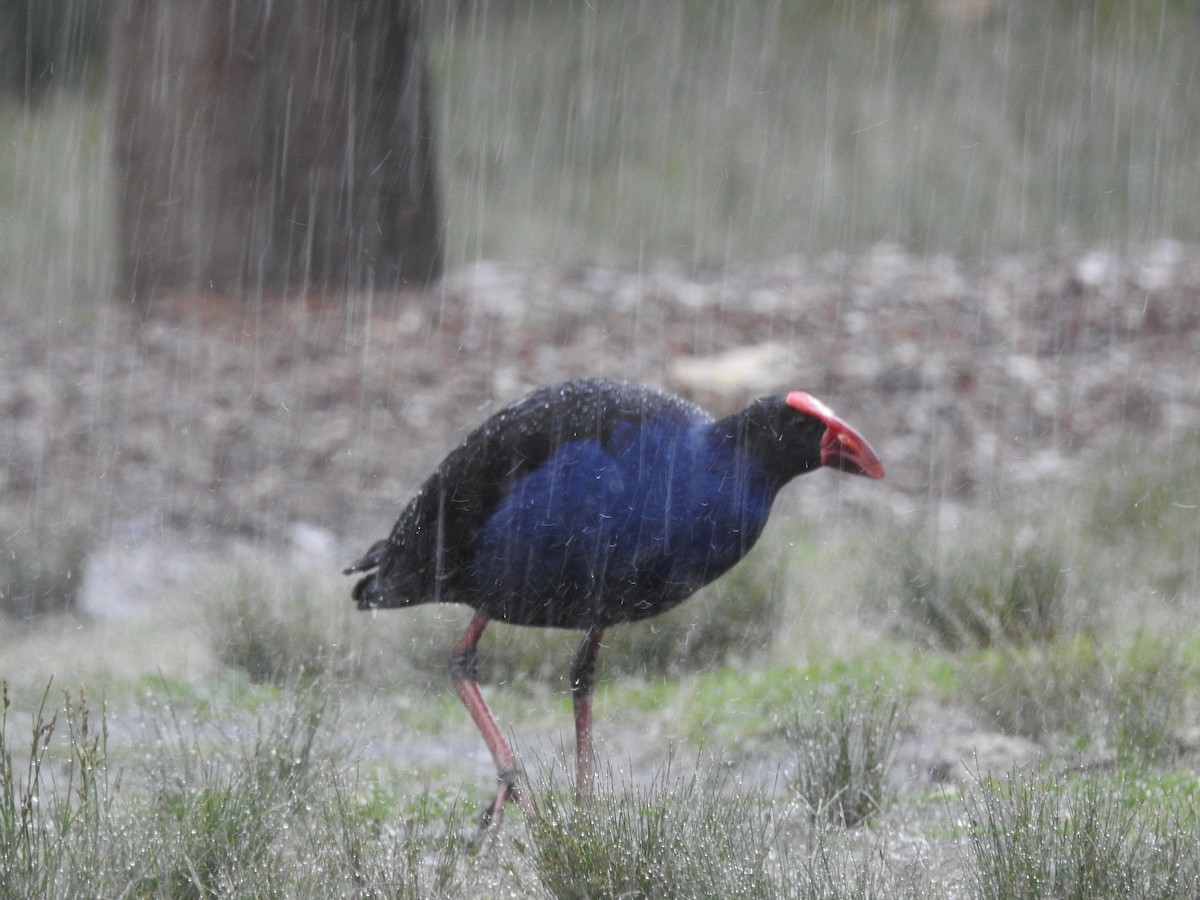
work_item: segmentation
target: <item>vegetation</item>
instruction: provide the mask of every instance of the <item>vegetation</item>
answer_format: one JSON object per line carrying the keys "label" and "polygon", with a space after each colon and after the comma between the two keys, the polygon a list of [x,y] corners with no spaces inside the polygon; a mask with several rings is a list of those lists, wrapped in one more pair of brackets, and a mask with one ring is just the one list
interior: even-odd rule
{"label": "vegetation", "polygon": [[1200,888],[1200,823],[1196,815],[1195,783],[1162,781],[1148,783],[1119,777],[1070,774],[981,784],[970,792],[965,802],[969,825],[967,833],[968,869],[978,898],[1180,898],[1193,897]]}
{"label": "vegetation", "polygon": [[[454,610],[434,607],[378,616],[354,615],[341,580],[273,575],[286,566],[230,564],[187,586],[200,597],[213,653],[231,675],[193,682],[107,683],[102,709],[73,692],[34,688],[12,672],[0,731],[0,896],[208,896],[224,894],[471,896],[500,890],[535,896],[994,897],[1019,884],[1023,896],[1192,897],[1200,877],[1194,760],[1200,716],[1200,635],[1191,624],[1199,595],[1193,534],[1197,450],[1187,438],[1129,460],[1120,480],[1109,479],[1106,456],[1055,493],[965,514],[941,529],[861,521],[836,545],[814,552],[808,531],[781,531],[719,591],[658,621],[651,636],[614,632],[613,665],[604,669],[596,703],[603,770],[594,800],[579,806],[545,737],[568,727],[570,701],[563,677],[576,637],[564,632],[549,659],[498,627],[483,666],[506,685],[486,688],[502,723],[529,739],[532,815],[514,811],[489,855],[476,853],[473,823],[491,773],[457,758],[461,745],[483,750],[446,682],[445,653],[462,626]],[[941,785],[911,770],[913,746],[934,739],[925,716],[969,716],[979,728],[1036,742],[1039,761],[1014,772],[982,767],[975,782]],[[823,640],[808,659],[771,634],[798,617]],[[45,536],[17,556],[72,570]],[[883,608],[894,625],[863,641],[860,625]],[[692,671],[686,647],[701,635],[709,663]]]}
{"label": "vegetation", "polygon": [[[553,897],[742,897],[915,896],[895,887],[887,889],[887,869],[878,858],[856,863],[852,847],[832,833],[817,831],[797,850],[781,841],[783,825],[764,796],[739,790],[726,771],[707,770],[680,777],[668,765],[647,788],[602,777],[594,801],[578,807],[553,771],[536,780],[534,811],[517,836],[486,857],[475,856],[459,803],[429,792],[405,800],[380,780],[372,786],[356,780],[333,736],[337,732],[317,691],[298,691],[239,741],[222,740],[212,749],[204,730],[186,725],[169,697],[161,717],[148,723],[160,737],[143,758],[114,762],[102,710],[98,731],[87,699],[64,694],[60,706],[46,689],[32,720],[32,743],[19,747],[5,684],[0,738],[0,896],[25,898],[91,896],[200,897],[234,895],[340,896],[384,893],[403,898],[469,896],[498,885]],[[56,706],[67,724],[62,741]]]}
{"label": "vegetation", "polygon": [[1116,554],[1117,566],[1146,585],[1169,607],[1177,607],[1200,589],[1200,437],[1192,430],[1169,442],[1148,447],[1133,444],[1133,452],[1106,457],[1100,467],[1109,474],[1097,480],[1094,492],[1087,493],[1084,519],[1090,536]]}
{"label": "vegetation", "polygon": [[[1044,514],[1030,516],[1020,497],[1009,507],[976,511],[942,534],[878,524],[877,554],[812,553],[803,532],[773,537],[763,560],[751,560],[721,593],[656,622],[648,635],[614,633],[613,663],[606,668],[598,704],[638,723],[669,714],[682,747],[720,746],[734,767],[754,759],[745,746],[787,761],[786,803],[742,782],[728,768],[678,776],[669,763],[649,785],[609,771],[592,803],[579,808],[555,769],[534,777],[534,816],[498,851],[508,874],[524,889],[557,896],[789,896],[897,896],[929,889],[906,868],[864,862],[854,828],[870,820],[880,829],[916,798],[897,785],[892,761],[914,698],[958,706],[998,732],[1036,740],[1056,761],[1037,771],[979,783],[948,803],[952,817],[969,821],[964,870],[974,896],[1001,896],[1006,883],[1026,884],[1029,896],[1187,896],[1195,881],[1196,821],[1183,815],[1177,792],[1195,791],[1179,762],[1187,760],[1200,710],[1200,636],[1162,630],[1159,616],[1130,631],[1127,594],[1137,559],[1155,571],[1173,571],[1171,609],[1191,609],[1198,582],[1185,549],[1195,456],[1187,440],[1136,462],[1124,500],[1094,470],[1035,504]],[[856,584],[864,597],[882,597],[898,624],[885,652],[794,668],[765,666],[778,649],[769,638],[797,601],[785,571],[799,559],[815,584],[850,557],[867,569]],[[497,697],[503,722],[514,690],[546,681],[561,688],[560,718],[570,705],[561,679],[576,637],[499,628],[486,664],[496,681],[511,682]],[[287,633],[307,631],[305,616],[280,615],[258,629],[282,643],[281,658],[310,656],[319,669],[324,644]],[[438,680],[444,671],[444,648],[458,626],[442,625],[447,641],[411,643],[411,662]],[[687,644],[702,627],[708,665],[689,677]],[[264,610],[296,601],[294,586],[285,597],[258,596],[253,606]],[[1115,541],[1141,548],[1135,559],[1110,549]],[[750,634],[748,616],[773,624]],[[936,847],[938,826],[929,821],[927,840]],[[242,584],[230,596],[256,595]],[[1020,525],[1020,509],[1038,524]],[[1033,850],[1050,846],[1052,860]],[[642,687],[619,683],[633,675]]]}
{"label": "vegetation", "polygon": [[1142,634],[1125,644],[1101,645],[1086,636],[1043,646],[988,652],[960,661],[959,668],[963,691],[981,717],[999,731],[1041,741],[1059,739],[1092,753],[1129,759],[1153,759],[1174,753],[1181,738],[1179,723],[1191,721],[1200,675],[1194,648]]}
{"label": "vegetation", "polygon": [[991,517],[981,515],[960,530],[967,536],[955,542],[925,533],[899,534],[888,545],[894,549],[901,611],[908,625],[924,633],[935,643],[950,651],[1043,642],[1062,636],[1068,629],[1066,602],[1069,569],[1062,555],[1044,535],[1025,525],[1020,531],[991,527]]}
{"label": "vegetation", "polygon": [[868,692],[838,687],[819,692],[810,697],[788,732],[788,738],[797,755],[797,776],[791,787],[813,819],[849,827],[857,826],[879,811],[886,803],[892,791],[888,776],[899,734],[900,706],[876,686]]}
{"label": "vegetation", "polygon": [[[627,735],[647,734],[661,763],[634,762],[638,744],[625,745],[631,768],[603,770],[593,800],[577,805],[558,756],[530,749],[532,814],[514,811],[488,855],[478,855],[473,839],[478,787],[462,800],[463,772],[442,762],[396,773],[371,746],[400,738],[441,745],[453,726],[475,745],[469,722],[444,684],[444,653],[460,625],[451,621],[418,621],[426,609],[392,617],[384,644],[375,617],[349,615],[343,589],[311,578],[276,579],[237,565],[203,580],[213,650],[238,676],[215,690],[163,683],[109,686],[112,699],[98,712],[79,694],[5,687],[0,746],[0,877],[8,896],[53,897],[77,895],[200,896],[219,894],[470,896],[497,890],[552,897],[634,896],[887,897],[940,895],[1021,896],[1193,896],[1200,875],[1192,757],[1200,706],[1200,636],[1157,613],[1129,631],[1129,558],[1108,550],[1114,534],[1164,555],[1144,554],[1148,565],[1185,561],[1167,610],[1194,609],[1196,582],[1172,535],[1155,540],[1148,531],[1191,527],[1161,495],[1191,499],[1178,471],[1192,472],[1183,444],[1170,449],[1175,463],[1137,474],[1139,516],[1108,525],[1093,510],[1128,511],[1106,481],[1087,472],[1059,498],[1041,498],[1060,514],[1039,517],[1036,541],[1027,544],[1000,509],[942,536],[939,570],[917,541],[870,552],[812,554],[802,531],[770,549],[786,570],[793,552],[818,583],[849,557],[859,561],[858,581],[839,579],[834,622],[814,626],[829,632],[847,628],[847,604],[877,609],[881,596],[903,625],[852,654],[806,663],[772,661],[780,647],[762,635],[746,638],[742,617],[752,614],[778,624],[796,613],[796,586],[760,559],[703,616],[733,611],[715,647],[725,654],[696,675],[654,662],[606,670],[596,702]],[[894,759],[923,727],[917,708],[957,708],[994,731],[1038,741],[1042,762],[1031,770],[989,773],[934,802]],[[502,722],[543,735],[568,722],[569,697],[560,679],[575,637],[566,634],[555,667],[505,671],[524,691],[505,686],[491,696]],[[922,564],[941,588],[937,610],[960,609],[960,621],[987,621],[987,627],[950,629],[905,587]],[[896,526],[883,522],[852,531],[868,547],[887,547]],[[1051,573],[1012,588],[1034,545]],[[662,620],[659,641],[679,647],[692,624]],[[547,677],[560,696],[541,714],[529,702]],[[768,758],[779,767],[771,785],[751,773]],[[412,691],[427,666],[433,696]],[[499,630],[497,659],[518,653]],[[626,762],[609,746],[601,754],[613,766]],[[1079,509],[1091,516],[1089,528],[1076,528]]]}
{"label": "vegetation", "polygon": [[[1133,244],[1200,234],[1200,209],[1183,199],[1200,194],[1200,111],[1191,100],[1190,66],[1200,24],[1190,3],[997,3],[979,20],[938,18],[934,11],[952,4],[808,0],[791,3],[674,3],[568,4],[527,2],[425,5],[446,206],[448,270],[486,258],[551,265],[592,264],[640,267],[663,258],[715,269],[849,251],[888,241],[918,252],[994,253],[1103,242]],[[0,123],[8,140],[0,161],[0,262],[5,299],[24,304],[88,300],[106,291],[113,276],[111,137],[98,94],[51,94],[31,115],[23,99],[0,105]],[[30,6],[69,9],[71,45],[89,31],[94,2],[43,1]]]}
{"label": "vegetation", "polygon": [[[159,684],[160,711],[146,722],[156,740],[131,755],[112,749],[106,709],[97,712],[82,695],[41,693],[27,731],[20,727],[5,684],[0,738],[0,897],[248,895],[333,896],[383,893],[409,898],[469,896],[496,889],[548,897],[929,897],[936,875],[862,842],[859,833],[814,820],[744,784],[727,768],[664,765],[649,783],[603,771],[593,800],[578,806],[557,765],[533,775],[531,818],[515,817],[489,855],[477,856],[462,802],[445,794],[404,790],[381,770],[369,775],[358,769],[322,690],[300,690],[282,698],[238,738],[209,731]],[[947,825],[930,822],[924,839],[934,851],[949,824],[960,830],[963,885],[972,897],[1191,897],[1200,885],[1200,827],[1194,778],[1170,769],[1120,766],[1113,769],[1043,772],[982,781],[942,801]],[[889,705],[868,697],[871,720],[890,728]]]}
{"label": "vegetation", "polygon": [[771,854],[776,828],[758,797],[727,793],[727,776],[711,773],[679,778],[668,766],[649,787],[615,784],[611,771],[592,801],[578,806],[561,778],[546,780],[534,795],[534,811],[529,826],[529,852],[540,883],[555,898],[628,897],[646,898],[688,896],[755,898],[782,896],[784,876]]}
{"label": "vegetation", "polygon": [[[180,711],[167,702],[167,718],[149,722],[160,737],[146,757],[123,766],[112,758],[103,710],[98,724],[86,698],[67,694],[57,703],[47,687],[32,718],[31,742],[21,747],[6,683],[0,720],[0,898],[98,897],[333,896],[385,894],[405,898],[444,896],[455,890],[458,860],[466,853],[455,808],[428,794],[407,804],[360,788],[351,769],[342,764],[318,693],[299,691],[250,731],[250,738],[216,744],[181,721]],[[60,739],[59,713],[66,727]]]}
{"label": "vegetation", "polygon": [[787,3],[641,3],[448,5],[427,20],[441,102],[439,117],[448,207],[450,268],[481,258],[632,266],[665,258],[712,269],[860,249],[887,241],[917,252],[1000,253],[1036,247],[1112,241],[1133,243],[1198,234],[1197,210],[1178,198],[1196,195],[1200,158],[1200,117],[1187,103],[1189,65],[1199,26],[1190,4],[999,2],[978,19],[936,16],[954,4],[809,0]]}
{"label": "vegetation", "polygon": [[254,567],[238,566],[226,572],[213,572],[206,590],[213,601],[207,608],[207,622],[215,653],[223,663],[246,673],[252,681],[282,684],[331,677],[350,679],[360,677],[364,671],[364,646],[361,633],[354,630],[348,620],[352,607],[345,597],[344,584],[335,581],[333,589],[310,573],[294,571],[283,565],[268,566],[260,564]]}

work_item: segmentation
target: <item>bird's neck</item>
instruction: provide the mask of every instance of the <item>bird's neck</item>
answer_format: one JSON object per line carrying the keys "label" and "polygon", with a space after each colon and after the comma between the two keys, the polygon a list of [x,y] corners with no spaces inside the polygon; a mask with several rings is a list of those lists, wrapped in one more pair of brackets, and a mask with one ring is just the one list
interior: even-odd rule
{"label": "bird's neck", "polygon": [[781,428],[773,427],[773,421],[748,414],[748,409],[717,421],[712,426],[712,441],[737,460],[737,466],[748,478],[759,482],[774,497],[775,492],[794,478],[821,466],[821,460],[815,446],[797,445],[781,437]]}
{"label": "bird's neck", "polygon": [[773,499],[776,492],[798,472],[794,471],[794,463],[790,463],[780,452],[776,442],[753,422],[749,422],[740,414],[735,414],[712,424],[707,432],[714,460],[721,460],[723,465],[729,468],[737,480]]}

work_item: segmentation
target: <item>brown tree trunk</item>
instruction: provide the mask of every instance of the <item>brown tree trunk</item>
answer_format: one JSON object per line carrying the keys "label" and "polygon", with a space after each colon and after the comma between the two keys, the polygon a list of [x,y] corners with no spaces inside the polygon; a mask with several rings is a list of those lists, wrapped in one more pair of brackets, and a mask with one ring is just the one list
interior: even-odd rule
{"label": "brown tree trunk", "polygon": [[121,287],[142,299],[164,291],[209,290],[235,294],[323,291],[394,290],[404,284],[424,284],[442,273],[442,244],[428,78],[419,38],[418,0],[114,0],[110,74],[115,109]]}

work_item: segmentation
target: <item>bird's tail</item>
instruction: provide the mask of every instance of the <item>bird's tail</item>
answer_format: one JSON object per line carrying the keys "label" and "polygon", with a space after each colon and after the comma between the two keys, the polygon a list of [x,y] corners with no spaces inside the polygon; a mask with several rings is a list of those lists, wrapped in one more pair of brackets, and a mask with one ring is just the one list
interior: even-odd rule
{"label": "bird's tail", "polygon": [[372,573],[358,581],[352,592],[352,596],[359,610],[375,609],[388,606],[384,592],[379,589],[377,573]]}
{"label": "bird's tail", "polygon": [[343,574],[348,575],[360,572],[371,573],[358,581],[352,592],[352,596],[360,610],[372,609],[389,606],[385,593],[380,586],[377,569],[390,543],[386,539],[377,542],[359,559],[343,570]]}
{"label": "bird's tail", "polygon": [[392,546],[388,540],[382,540],[373,545],[366,554],[342,571],[347,575],[363,572],[368,573],[357,582],[352,592],[352,596],[359,610],[366,610],[406,606],[422,602],[423,592],[414,589],[410,579],[404,577],[403,568],[398,571],[395,565],[385,566],[383,571],[378,570]]}
{"label": "bird's tail", "polygon": [[343,574],[348,575],[358,572],[370,571],[378,566],[389,545],[389,541],[385,539],[377,542],[359,559],[343,570]]}
{"label": "bird's tail", "polygon": [[353,589],[352,596],[359,610],[368,610],[403,607],[429,602],[429,598],[395,583],[393,578],[383,576],[377,571],[369,574],[359,580]]}

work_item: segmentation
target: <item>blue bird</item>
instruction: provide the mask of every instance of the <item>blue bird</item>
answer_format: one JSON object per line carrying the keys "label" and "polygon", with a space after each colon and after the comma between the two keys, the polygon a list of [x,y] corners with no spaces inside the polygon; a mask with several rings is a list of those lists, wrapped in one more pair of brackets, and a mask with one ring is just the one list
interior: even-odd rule
{"label": "blue bird", "polygon": [[576,732],[577,792],[589,792],[593,771],[591,704],[597,656],[605,628],[664,613],[728,570],[748,553],[762,532],[778,490],[792,478],[823,466],[881,480],[884,468],[866,440],[817,399],[802,391],[757,400],[739,412],[717,421],[693,403],[651,388],[606,380],[583,380],[540,389],[497,412],[451,452],[406,506],[390,534],[344,571],[365,574],[352,591],[360,609],[392,608],[431,602],[462,603],[477,611],[453,650],[450,667],[455,688],[482,734],[498,768],[500,790],[484,816],[485,825],[498,827],[507,799],[525,802],[515,757],[491,715],[476,682],[476,645],[491,619],[522,625],[583,630],[584,636],[570,669]]}

